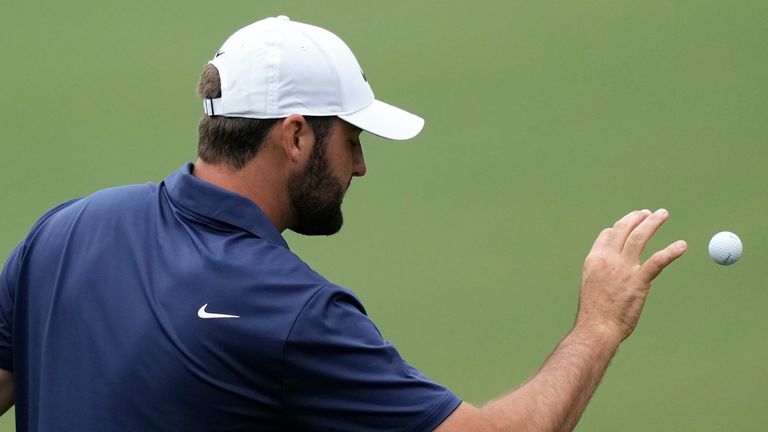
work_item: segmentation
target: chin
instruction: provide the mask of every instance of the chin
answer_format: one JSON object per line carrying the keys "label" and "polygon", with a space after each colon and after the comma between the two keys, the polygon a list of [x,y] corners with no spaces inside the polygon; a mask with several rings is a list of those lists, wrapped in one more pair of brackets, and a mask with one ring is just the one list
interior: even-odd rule
{"label": "chin", "polygon": [[317,217],[305,218],[290,229],[299,234],[310,236],[329,236],[338,233],[341,229],[344,223],[343,216],[340,211],[335,214],[330,214],[322,215],[325,217]]}

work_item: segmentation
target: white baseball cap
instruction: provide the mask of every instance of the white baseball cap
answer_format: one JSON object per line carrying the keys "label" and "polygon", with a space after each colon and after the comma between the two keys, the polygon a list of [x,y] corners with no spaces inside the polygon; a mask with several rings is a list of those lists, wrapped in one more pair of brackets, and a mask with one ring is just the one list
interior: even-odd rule
{"label": "white baseball cap", "polygon": [[388,139],[403,140],[416,136],[423,128],[424,120],[418,116],[375,99],[366,77],[349,47],[338,37],[325,29],[293,21],[283,15],[264,19],[240,29],[227,39],[210,63],[218,69],[221,81],[221,98],[204,100],[204,110],[208,116],[259,118],[282,118],[294,114],[313,116],[336,116],[368,132]]}

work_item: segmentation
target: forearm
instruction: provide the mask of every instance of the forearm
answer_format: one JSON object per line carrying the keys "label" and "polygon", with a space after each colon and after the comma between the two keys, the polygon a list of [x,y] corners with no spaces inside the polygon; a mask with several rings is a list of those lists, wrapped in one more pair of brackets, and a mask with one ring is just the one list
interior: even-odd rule
{"label": "forearm", "polygon": [[522,386],[506,396],[487,404],[482,409],[485,418],[495,425],[494,429],[501,431],[568,431],[574,428],[601,379],[621,340],[620,335],[606,329],[592,329],[576,326],[562,341],[545,362],[536,375]]}
{"label": "forearm", "polygon": [[574,428],[601,379],[620,343],[630,335],[636,326],[652,282],[662,270],[686,251],[688,245],[683,241],[678,241],[655,253],[643,263],[638,260],[650,238],[669,215],[666,210],[660,209],[653,213],[647,210],[631,212],[599,235],[585,261],[577,322],[573,329],[563,340],[545,362],[537,374],[517,390],[479,409],[463,402],[436,431],[440,432],[531,431],[568,431]]}
{"label": "forearm", "polygon": [[13,374],[9,371],[0,368],[0,415],[6,412],[14,403],[14,391]]}

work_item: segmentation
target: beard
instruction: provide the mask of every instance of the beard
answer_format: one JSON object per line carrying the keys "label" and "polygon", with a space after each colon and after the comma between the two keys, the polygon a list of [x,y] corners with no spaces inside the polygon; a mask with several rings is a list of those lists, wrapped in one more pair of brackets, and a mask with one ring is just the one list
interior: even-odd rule
{"label": "beard", "polygon": [[343,225],[343,216],[341,207],[346,188],[331,172],[326,155],[326,144],[321,142],[313,149],[306,167],[302,172],[295,175],[289,180],[288,189],[289,196],[295,219],[294,225],[288,228],[297,233],[305,235],[331,235],[337,233]]}

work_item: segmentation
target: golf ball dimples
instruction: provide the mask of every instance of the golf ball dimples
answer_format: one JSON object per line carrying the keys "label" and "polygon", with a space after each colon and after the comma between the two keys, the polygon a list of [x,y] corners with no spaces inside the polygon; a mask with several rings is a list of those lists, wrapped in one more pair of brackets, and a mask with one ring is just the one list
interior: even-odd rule
{"label": "golf ball dimples", "polygon": [[717,233],[713,236],[709,243],[708,249],[710,257],[717,263],[723,265],[730,265],[736,262],[741,258],[743,250],[742,242],[736,234],[726,231]]}

